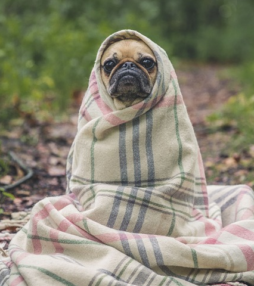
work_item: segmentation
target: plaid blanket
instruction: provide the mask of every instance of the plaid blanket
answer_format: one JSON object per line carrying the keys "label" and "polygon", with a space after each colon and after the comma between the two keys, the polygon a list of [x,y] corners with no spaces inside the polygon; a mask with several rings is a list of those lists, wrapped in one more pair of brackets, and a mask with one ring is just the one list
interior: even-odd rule
{"label": "plaid blanket", "polygon": [[[10,257],[2,260],[0,264],[0,285],[23,286],[67,285],[72,286],[140,285],[145,286],[239,285],[254,285],[254,192],[247,186],[207,186],[201,156],[194,132],[188,116],[174,70],[164,50],[143,35],[131,30],[123,30],[112,35],[105,40],[99,50],[80,111],[78,130],[69,155],[67,167],[68,191],[65,196],[46,198],[34,206],[29,223],[13,238],[9,248]],[[116,109],[102,82],[100,71],[100,59],[105,49],[115,41],[130,38],[143,40],[153,51],[157,59],[158,69],[156,83],[149,97],[136,105],[120,110]]]}

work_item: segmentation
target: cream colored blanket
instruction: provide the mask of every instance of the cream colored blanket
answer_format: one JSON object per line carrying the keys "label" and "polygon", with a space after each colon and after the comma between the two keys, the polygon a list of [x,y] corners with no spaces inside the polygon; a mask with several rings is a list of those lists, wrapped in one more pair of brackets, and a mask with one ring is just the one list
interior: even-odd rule
{"label": "cream colored blanket", "polygon": [[[43,199],[33,209],[30,222],[14,237],[9,249],[10,258],[3,260],[0,265],[0,285],[39,286],[51,285],[86,286],[135,285],[150,286],[226,285],[254,285],[254,200],[253,191],[246,186],[207,186],[198,144],[181,95],[175,72],[164,50],[143,35],[131,30],[126,30],[115,33],[105,40],[98,52],[94,68],[89,81],[89,86],[82,103],[77,133],[68,160],[69,193],[65,196]],[[102,82],[100,71],[100,59],[106,47],[117,40],[128,38],[143,40],[154,52],[158,65],[158,71],[156,83],[149,97],[136,105],[120,110],[116,109]]]}

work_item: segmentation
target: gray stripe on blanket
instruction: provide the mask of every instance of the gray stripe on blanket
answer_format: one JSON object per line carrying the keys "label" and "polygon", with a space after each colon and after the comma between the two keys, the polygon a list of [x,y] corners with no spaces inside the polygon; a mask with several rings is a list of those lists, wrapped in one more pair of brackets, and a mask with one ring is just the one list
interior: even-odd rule
{"label": "gray stripe on blanket", "polygon": [[151,274],[151,270],[148,269],[144,267],[142,267],[142,269],[139,273],[135,279],[132,283],[134,285],[146,285],[147,280]]}
{"label": "gray stripe on blanket", "polygon": [[124,217],[121,224],[120,229],[120,230],[124,231],[128,228],[129,222],[130,222],[133,210],[135,201],[136,200],[132,198],[137,196],[138,189],[134,187],[131,190],[130,198],[128,200]]}
{"label": "gray stripe on blanket", "polygon": [[133,136],[132,140],[133,144],[133,153],[134,171],[135,185],[141,185],[141,169],[140,160],[139,141],[139,124],[140,120],[139,118],[135,118],[133,121]]}
{"label": "gray stripe on blanket", "polygon": [[133,231],[135,233],[139,233],[142,227],[145,217],[145,215],[149,206],[149,204],[147,204],[147,201],[151,201],[150,200],[152,194],[153,193],[147,190],[145,191],[145,195],[142,202],[139,213],[137,221]]}
{"label": "gray stripe on blanket", "polygon": [[148,257],[145,246],[144,245],[142,238],[141,239],[140,235],[136,234],[137,240],[136,238],[136,243],[138,247],[138,249],[143,265],[144,265],[149,268],[150,268],[150,265]]}
{"label": "gray stripe on blanket", "polygon": [[[121,199],[120,199],[116,196],[115,196],[113,204],[109,218],[107,224],[108,227],[113,228],[118,214],[121,201]],[[124,190],[124,187],[123,186],[119,186],[117,189],[117,192],[118,190],[121,194]]]}
{"label": "gray stripe on blanket", "polygon": [[146,113],[146,153],[148,169],[148,176],[149,182],[148,186],[154,186],[155,177],[154,160],[153,156],[152,137],[153,119],[153,114],[152,110],[154,109],[152,109]]}
{"label": "gray stripe on blanket", "polygon": [[124,184],[128,185],[128,178],[127,165],[126,146],[126,124],[123,124],[119,125],[119,153],[120,165],[121,179],[121,183]]}
{"label": "gray stripe on blanket", "polygon": [[157,237],[149,237],[151,243],[153,248],[154,253],[156,260],[156,262],[159,267],[166,275],[171,276],[175,276],[175,275],[169,268],[165,266],[162,253],[161,252],[158,242],[156,238]]}
{"label": "gray stripe on blanket", "polygon": [[10,269],[8,268],[7,267],[1,260],[0,263],[0,286],[5,286],[9,285],[7,283],[9,280],[10,273]]}
{"label": "gray stripe on blanket", "polygon": [[120,232],[121,242],[123,247],[124,253],[128,256],[132,258],[134,258],[134,255],[132,254],[128,240],[128,238],[124,232],[122,232],[121,234]]}

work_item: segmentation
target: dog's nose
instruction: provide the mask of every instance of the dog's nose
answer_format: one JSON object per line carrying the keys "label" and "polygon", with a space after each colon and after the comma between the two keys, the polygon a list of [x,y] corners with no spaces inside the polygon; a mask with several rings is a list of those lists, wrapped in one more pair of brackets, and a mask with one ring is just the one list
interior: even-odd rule
{"label": "dog's nose", "polygon": [[132,69],[136,67],[137,67],[135,63],[131,62],[125,62],[122,66],[122,68],[127,69]]}

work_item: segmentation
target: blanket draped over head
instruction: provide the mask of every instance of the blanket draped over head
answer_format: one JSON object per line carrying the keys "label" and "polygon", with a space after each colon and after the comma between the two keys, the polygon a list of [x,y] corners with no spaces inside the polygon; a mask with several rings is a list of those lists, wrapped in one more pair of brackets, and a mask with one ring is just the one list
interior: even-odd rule
{"label": "blanket draped over head", "polygon": [[[154,286],[223,285],[254,285],[254,198],[252,190],[246,186],[207,186],[198,144],[181,95],[175,72],[164,50],[140,33],[130,30],[123,30],[112,35],[104,41],[98,52],[94,68],[90,76],[89,85],[81,106],[77,133],[68,158],[68,191],[65,196],[46,198],[36,204],[32,211],[31,220],[13,239],[9,248],[9,259],[2,260],[0,270],[0,285],[38,286],[53,285],[83,286],[130,285]],[[158,68],[156,82],[150,95],[140,103],[121,110],[117,110],[102,81],[100,70],[100,60],[105,50],[110,44],[125,39],[140,39],[148,45],[156,57]]]}

